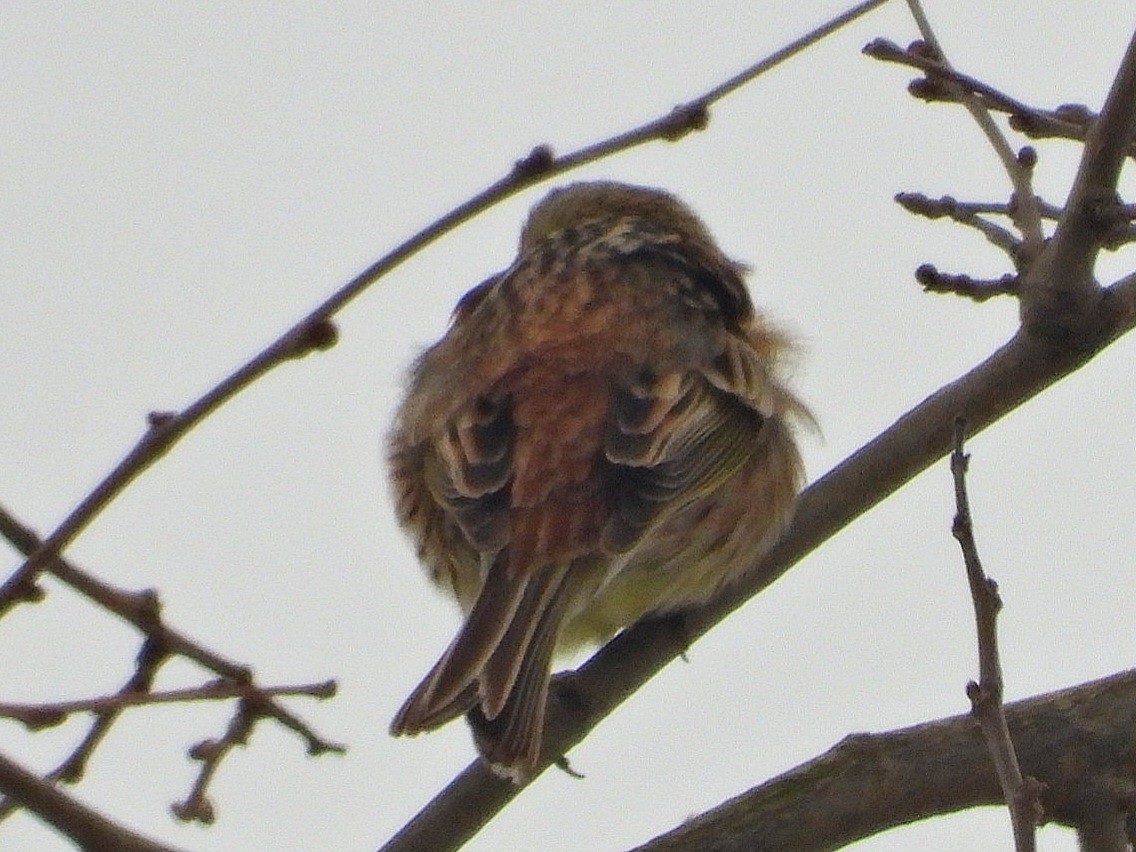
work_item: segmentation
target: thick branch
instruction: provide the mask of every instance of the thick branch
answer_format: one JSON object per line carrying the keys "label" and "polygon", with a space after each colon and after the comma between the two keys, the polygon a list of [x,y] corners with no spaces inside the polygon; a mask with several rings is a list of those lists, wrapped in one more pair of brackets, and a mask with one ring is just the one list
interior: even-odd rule
{"label": "thick branch", "polygon": [[[804,852],[837,848],[887,829],[939,815],[1001,802],[1003,795],[978,726],[968,714],[886,733],[851,735],[825,754],[751,790],[639,848],[636,852],[676,852],[695,849],[710,852]],[[1012,704],[1006,707],[1010,729],[1026,772],[1047,784],[1041,797],[1047,812],[1064,824],[1081,824],[1087,814],[1105,812],[1118,816],[1135,785],[1130,757],[1136,750],[1136,670]]]}
{"label": "thick branch", "polygon": [[1120,170],[1136,136],[1136,37],[1134,33],[1100,115],[1088,132],[1078,173],[1053,237],[1030,272],[1023,276],[1020,287],[1022,324],[1024,328],[1048,337],[1062,337],[1078,333],[1083,322],[1092,321],[1093,303],[1101,296],[1093,275],[1095,261],[1119,214],[1116,188]]}
{"label": "thick branch", "polygon": [[172,848],[150,840],[111,821],[4,756],[0,754],[0,793],[24,804],[27,808],[84,849],[97,850],[115,850],[119,852],[176,852]]}

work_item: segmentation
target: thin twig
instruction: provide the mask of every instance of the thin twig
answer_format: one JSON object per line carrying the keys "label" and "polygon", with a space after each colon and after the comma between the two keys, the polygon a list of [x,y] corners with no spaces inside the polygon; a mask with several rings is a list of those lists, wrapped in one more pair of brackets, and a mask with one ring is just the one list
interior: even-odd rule
{"label": "thin twig", "polygon": [[[1020,163],[1017,156],[981,101],[962,87],[948,81],[947,85],[958,89],[961,102],[979,126],[1002,163],[1013,186],[1016,204],[1014,208],[1014,221],[1022,235],[1022,263],[1026,264],[1040,252],[1044,243],[1044,235],[1041,225],[1041,217],[1034,202],[1035,195],[1033,189],[1030,171]],[[946,70],[954,71],[925,13],[919,0],[907,0],[907,4],[924,40],[931,49],[937,62]]]}
{"label": "thin twig", "polygon": [[[44,780],[49,783],[59,782],[73,784],[81,780],[91,757],[98,746],[105,738],[122,713],[122,707],[108,706],[96,711],[87,732],[68,756],[54,769],[45,774]],[[141,693],[149,691],[160,667],[168,657],[148,636],[143,642],[136,659],[135,671],[119,690],[120,695]],[[20,800],[6,796],[0,803],[0,820],[5,820],[24,805]]]}
{"label": "thin twig", "polygon": [[[249,668],[205,647],[162,621],[156,592],[148,591],[131,593],[108,584],[61,558],[56,558],[49,568],[51,574],[94,602],[130,623],[142,632],[155,647],[163,649],[167,654],[181,656],[193,661],[227,680],[252,685],[254,676]],[[323,739],[293,714],[277,702],[265,699],[261,715],[270,716],[306,739],[309,753],[340,752],[344,746]],[[22,524],[0,505],[0,535],[7,539],[21,552],[28,555],[40,546],[40,540],[33,530]]]}
{"label": "thin twig", "polygon": [[868,0],[857,5],[836,16],[756,63],[749,68],[704,94],[701,99],[708,103],[716,101],[746,84],[757,77],[874,9],[885,4],[889,0]]}
{"label": "thin twig", "polygon": [[[146,637],[137,657],[135,672],[114,695],[86,701],[24,707],[21,719],[26,724],[50,724],[64,713],[87,710],[96,714],[89,730],[69,756],[42,779],[45,784],[79,781],[93,752],[126,707],[169,700],[192,699],[188,693],[197,691],[203,699],[211,693],[217,697],[239,697],[257,707],[256,719],[271,718],[302,738],[309,755],[346,752],[344,746],[323,738],[274,698],[292,693],[255,686],[251,670],[205,648],[162,622],[157,595],[150,591],[132,593],[110,586],[59,557],[48,566],[51,573],[97,604],[136,626]],[[150,691],[157,669],[173,654],[191,659],[221,677],[216,683],[193,690],[159,694]],[[26,555],[40,546],[37,534],[0,506],[0,534]],[[0,821],[8,817],[26,803],[10,795],[0,799]],[[311,694],[321,697],[335,690],[334,680],[315,685]],[[217,771],[219,760],[210,767],[210,777]],[[19,705],[0,705],[19,712]]]}
{"label": "thin twig", "polygon": [[163,704],[226,700],[234,698],[307,696],[322,700],[335,696],[337,683],[332,680],[309,684],[263,687],[221,679],[200,686],[152,692],[145,691],[119,692],[108,695],[68,701],[37,703],[0,702],[0,717],[13,719],[34,730],[60,724],[70,715],[80,713],[116,711],[132,707],[142,707]]}
{"label": "thin twig", "polygon": [[118,852],[177,852],[173,848],[148,839],[110,820],[8,758],[0,753],[0,793],[22,802],[42,819],[85,850],[114,850]]}
{"label": "thin twig", "polygon": [[926,101],[961,103],[964,92],[978,98],[984,107],[1007,115],[1012,129],[1034,139],[1056,138],[1084,142],[1089,128],[1096,119],[1097,115],[1082,104],[1063,104],[1051,110],[1031,106],[999,90],[985,82],[939,63],[937,59],[915,50],[906,50],[889,40],[880,38],[875,39],[864,48],[865,53],[875,59],[904,65],[928,73],[928,77],[914,82],[909,90],[915,96]]}
{"label": "thin twig", "polygon": [[950,458],[950,467],[953,476],[956,508],[952,531],[962,550],[975,615],[978,644],[980,673],[979,682],[969,682],[966,690],[972,706],[972,714],[982,730],[1010,813],[1017,852],[1036,852],[1036,827],[1042,815],[1040,801],[1041,785],[1032,778],[1023,778],[1010,734],[1003,702],[1003,677],[997,640],[997,615],[1003,606],[996,583],[985,574],[978,554],[966,485],[969,456],[963,452],[967,421],[959,416],[955,419],[954,448]]}
{"label": "thin twig", "polygon": [[[95,712],[92,726],[69,760],[60,766],[56,779],[70,783],[76,783],[82,778],[91,755],[121,715],[122,708],[111,705]],[[148,635],[143,641],[135,660],[135,671],[118,692],[123,695],[147,692],[151,689],[160,669],[169,658],[168,651]]]}
{"label": "thin twig", "polygon": [[931,264],[922,264],[915,270],[915,278],[927,292],[953,294],[981,303],[998,296],[1017,294],[1018,278],[1015,274],[1008,273],[996,279],[975,279],[968,275],[944,273]]}
{"label": "thin twig", "polygon": [[1133,33],[1098,119],[1092,125],[1086,138],[1083,155],[1062,215],[1053,236],[1035,267],[1023,276],[1021,291],[1021,315],[1023,326],[1042,337],[1059,342],[1083,332],[1082,324],[1092,321],[1095,307],[1102,294],[1094,276],[1095,261],[1106,244],[1117,218],[1117,183],[1121,169],[1136,139],[1136,37]]}
{"label": "thin twig", "polygon": [[895,195],[895,201],[909,212],[931,219],[947,217],[955,222],[978,230],[994,245],[1005,252],[1014,261],[1018,258],[1022,243],[1012,231],[984,218],[983,213],[1012,217],[1013,204],[965,203],[948,196],[932,199],[922,193],[902,192]]}
{"label": "thin twig", "polygon": [[[922,193],[912,192],[902,192],[895,195],[895,200],[908,211],[932,219],[947,217],[955,221],[965,224],[968,217],[982,214],[1012,217],[1013,204],[1005,202],[962,202],[949,195],[932,198]],[[1056,221],[1062,213],[1062,209],[1038,196],[1035,200],[1040,214],[1044,220]],[[1133,206],[1133,217],[1136,217],[1136,206]]]}
{"label": "thin twig", "polygon": [[252,704],[242,700],[225,733],[220,739],[201,741],[190,749],[189,756],[201,763],[201,768],[189,796],[183,801],[172,805],[171,810],[181,821],[212,824],[215,818],[215,809],[207,794],[208,787],[225,757],[238,746],[246,746],[257,719],[257,714]]}
{"label": "thin twig", "polygon": [[[133,593],[111,585],[65,560],[57,558],[47,569],[51,574],[88,599],[131,624],[163,646],[169,653],[183,656],[224,677],[239,681],[247,681],[252,677],[248,668],[208,649],[162,622],[160,612],[160,603],[155,592],[149,590]],[[22,523],[4,507],[0,505],[0,536],[6,539],[23,555],[29,556],[41,546],[42,541],[34,531]]]}

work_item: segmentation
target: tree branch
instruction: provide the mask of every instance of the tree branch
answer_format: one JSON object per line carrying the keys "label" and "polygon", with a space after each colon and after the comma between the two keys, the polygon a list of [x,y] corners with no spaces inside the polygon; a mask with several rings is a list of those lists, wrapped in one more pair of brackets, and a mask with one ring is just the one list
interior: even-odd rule
{"label": "tree branch", "polygon": [[[60,765],[45,776],[44,783],[80,781],[94,751],[127,707],[164,701],[205,698],[240,697],[243,701],[235,717],[254,721],[269,717],[304,739],[308,754],[344,753],[345,747],[322,737],[276,699],[285,692],[257,687],[250,670],[204,647],[169,626],[162,620],[157,595],[149,590],[133,593],[109,585],[58,556],[47,566],[51,573],[97,604],[135,626],[145,637],[135,663],[135,671],[114,695],[85,702],[64,702],[52,705],[0,705],[0,715],[12,715],[32,727],[49,725],[68,713],[89,710],[95,717],[82,741]],[[190,659],[220,676],[220,680],[196,689],[172,694],[156,694],[150,691],[159,667],[174,654]],[[40,540],[37,535],[0,506],[0,534],[26,555],[37,549]],[[11,795],[0,798],[0,821],[18,810],[26,803]],[[314,694],[321,698],[336,688],[333,680],[315,686]],[[216,773],[220,757],[209,766],[209,778]],[[255,716],[248,716],[244,708],[255,707]]]}
{"label": "tree branch", "polygon": [[908,7],[935,61],[935,66],[947,72],[948,76],[941,78],[974,119],[1001,161],[1013,186],[1016,202],[1013,218],[1023,237],[1023,261],[1028,262],[1041,250],[1044,238],[1041,222],[1041,216],[1035,201],[1030,170],[1022,164],[991,117],[984,103],[965,87],[954,83],[949,77],[954,71],[918,0],[907,0]]}
{"label": "tree branch", "polygon": [[91,850],[114,850],[118,852],[177,852],[174,848],[150,840],[110,820],[62,792],[55,786],[0,754],[0,792],[10,798],[18,800],[32,812],[84,849]]}
{"label": "tree branch", "polygon": [[966,427],[965,419],[957,418],[955,422],[954,448],[950,460],[956,503],[956,512],[952,525],[952,534],[958,541],[963,554],[969,588],[975,612],[980,672],[979,682],[968,682],[966,691],[972,706],[972,714],[983,734],[1011,817],[1016,852],[1034,852],[1036,848],[1036,826],[1041,816],[1039,800],[1040,786],[1034,779],[1023,777],[1010,733],[1003,701],[1004,681],[997,639],[997,617],[1003,605],[995,582],[986,575],[979,558],[966,486],[969,457],[963,450]]}
{"label": "tree branch", "polygon": [[[635,852],[809,852],[838,848],[890,828],[978,806],[1002,803],[1003,795],[982,735],[969,713],[882,734],[858,734],[847,737],[828,752],[733,799],[638,848]],[[1112,817],[1101,831],[1114,839],[1135,782],[1129,757],[1136,749],[1136,674],[1135,670],[1085,684],[1006,705],[1008,723],[1024,768],[1047,785],[1041,797],[1047,812],[1064,825],[1080,825],[1091,812]],[[1092,849],[1121,848],[1101,845]]]}
{"label": "tree branch", "polygon": [[1121,167],[1136,137],[1136,36],[1134,32],[1100,115],[1088,132],[1078,172],[1054,234],[1034,267],[1023,275],[1020,288],[1022,326],[1033,333],[1058,338],[1078,334],[1083,324],[1093,322],[1094,306],[1101,294],[1094,277],[1095,262],[1119,213],[1116,189]]}
{"label": "tree branch", "polygon": [[299,696],[313,697],[321,700],[332,697],[336,691],[336,683],[332,681],[308,684],[268,687],[259,687],[249,684],[219,679],[201,686],[161,691],[122,691],[109,695],[67,701],[36,703],[0,702],[0,717],[13,719],[32,729],[49,727],[62,723],[70,715],[78,713],[99,713],[131,707],[151,706],[160,704],[226,700],[236,698]]}

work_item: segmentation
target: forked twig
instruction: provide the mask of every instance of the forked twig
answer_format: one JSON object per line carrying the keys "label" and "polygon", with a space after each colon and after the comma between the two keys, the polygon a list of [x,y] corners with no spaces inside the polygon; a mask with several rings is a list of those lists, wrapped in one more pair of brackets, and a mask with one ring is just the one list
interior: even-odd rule
{"label": "forked twig", "polygon": [[[284,695],[307,694],[322,698],[334,693],[334,680],[301,688],[266,689],[254,685],[252,671],[204,647],[164,623],[156,593],[149,591],[131,593],[110,585],[59,557],[51,565],[52,574],[98,605],[134,625],[145,636],[135,662],[135,671],[114,695],[92,700],[38,705],[0,705],[0,714],[16,718],[32,727],[51,725],[67,714],[85,710],[95,714],[87,733],[62,763],[44,776],[45,783],[80,781],[94,751],[126,708],[146,704],[238,696],[258,708],[257,718],[271,718],[301,737],[309,754],[344,753],[345,747],[322,737],[276,699]],[[156,693],[150,690],[161,664],[174,655],[188,658],[218,675],[220,679],[195,689]],[[0,506],[0,534],[26,555],[40,545],[38,536]],[[10,795],[0,800],[0,820],[7,818],[25,803]],[[210,768],[210,778],[216,772],[219,759]]]}
{"label": "forked twig", "polygon": [[[957,89],[962,103],[984,134],[1002,163],[1013,186],[1016,203],[1014,221],[1023,237],[1023,252],[1027,261],[1041,252],[1044,240],[1040,214],[1035,205],[1031,171],[1022,164],[984,105],[964,88],[948,82],[948,86]],[[949,72],[953,69],[922,7],[920,0],[907,0],[907,4],[924,40],[941,67]]]}

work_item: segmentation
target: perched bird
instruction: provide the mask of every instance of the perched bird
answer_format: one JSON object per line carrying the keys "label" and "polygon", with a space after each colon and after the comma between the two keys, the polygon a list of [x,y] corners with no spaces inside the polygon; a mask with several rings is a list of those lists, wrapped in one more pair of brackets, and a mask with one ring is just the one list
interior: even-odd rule
{"label": "perched bird", "polygon": [[398,518],[412,536],[434,582],[458,599],[466,618],[453,642],[399,710],[390,728],[395,735],[425,732],[467,713],[482,757],[499,773],[520,783],[538,762],[553,653],[587,642],[598,644],[641,618],[705,602],[738,577],[783,532],[802,481],[801,461],[792,436],[793,421],[810,417],[778,376],[789,342],[755,311],[743,281],[744,267],[724,256],[696,215],[666,191],[595,181],[554,190],[532,210],[521,236],[518,257],[509,268],[470,291],[459,301],[447,334],[418,358],[389,440],[389,458]]}

